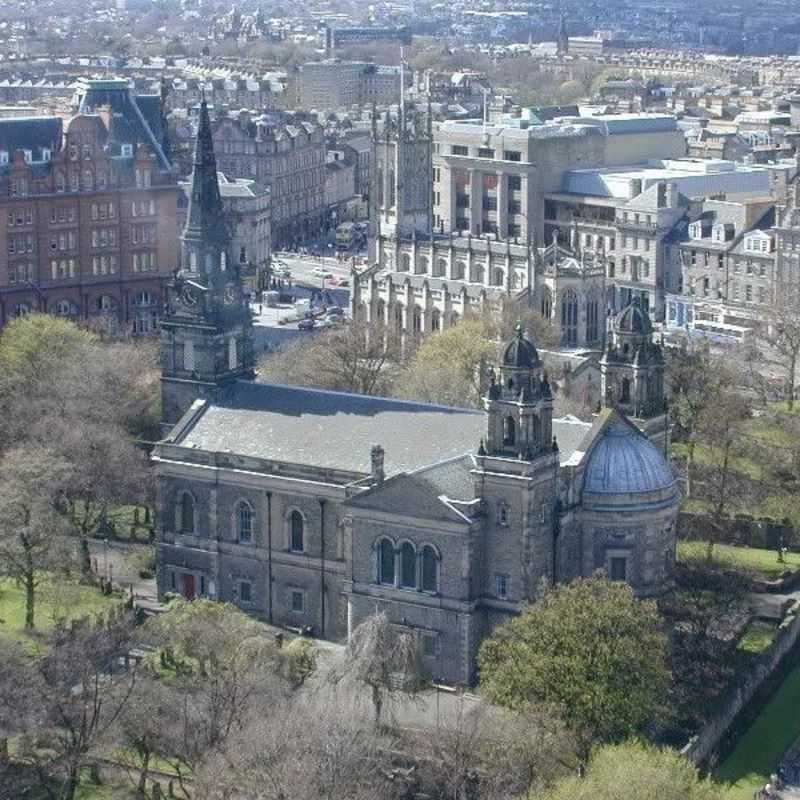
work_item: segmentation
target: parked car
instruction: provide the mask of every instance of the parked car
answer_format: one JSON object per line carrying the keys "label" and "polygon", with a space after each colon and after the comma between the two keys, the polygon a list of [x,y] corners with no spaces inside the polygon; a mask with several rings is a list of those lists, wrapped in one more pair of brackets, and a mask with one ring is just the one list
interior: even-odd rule
{"label": "parked car", "polygon": [[332,306],[327,308],[325,312],[326,316],[330,317],[337,316],[344,316],[344,311],[341,307],[337,306]]}
{"label": "parked car", "polygon": [[298,330],[305,331],[311,330],[315,328],[317,323],[313,318],[305,318],[298,323]]}
{"label": "parked car", "polygon": [[312,269],[312,274],[316,276],[321,278],[328,279],[333,278],[333,274],[328,270],[323,267],[319,266]]}

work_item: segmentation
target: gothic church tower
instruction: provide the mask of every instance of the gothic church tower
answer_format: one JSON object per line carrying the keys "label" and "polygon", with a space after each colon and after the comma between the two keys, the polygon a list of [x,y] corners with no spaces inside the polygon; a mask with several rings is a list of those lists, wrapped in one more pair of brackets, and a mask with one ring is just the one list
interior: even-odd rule
{"label": "gothic church tower", "polygon": [[230,257],[230,236],[221,201],[207,103],[203,100],[200,111],[187,220],[181,239],[181,264],[174,277],[167,285],[167,307],[161,325],[161,346],[162,428],[167,431],[177,422],[197,398],[216,399],[221,391],[239,379],[253,379],[253,353],[250,311],[244,294],[237,260]]}
{"label": "gothic church tower", "polygon": [[396,120],[387,112],[381,133],[377,128],[377,120],[373,112],[372,136],[374,188],[371,192],[372,207],[370,213],[371,221],[370,261],[380,260],[380,255],[384,250],[396,247],[400,240],[416,237],[426,241],[432,234],[432,113],[429,107],[426,116],[418,111],[407,110],[401,101]]}

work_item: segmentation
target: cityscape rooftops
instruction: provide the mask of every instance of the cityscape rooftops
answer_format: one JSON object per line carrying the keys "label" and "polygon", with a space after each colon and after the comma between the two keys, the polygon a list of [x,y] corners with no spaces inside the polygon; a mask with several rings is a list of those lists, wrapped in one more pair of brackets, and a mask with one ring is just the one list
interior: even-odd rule
{"label": "cityscape rooftops", "polygon": [[656,160],[645,164],[622,167],[569,170],[565,172],[562,187],[564,193],[613,198],[620,200],[631,200],[656,183],[667,182],[676,184],[679,192],[688,197],[707,197],[715,194],[726,193],[748,195],[769,195],[772,187],[772,175],[776,169],[791,172],[792,168],[789,162],[773,165],[748,165],[720,159],[687,159]]}

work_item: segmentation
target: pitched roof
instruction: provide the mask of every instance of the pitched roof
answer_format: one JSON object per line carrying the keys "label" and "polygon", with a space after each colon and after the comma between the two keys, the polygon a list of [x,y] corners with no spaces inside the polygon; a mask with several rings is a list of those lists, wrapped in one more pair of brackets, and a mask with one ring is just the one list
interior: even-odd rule
{"label": "pitched roof", "polygon": [[63,122],[60,117],[16,117],[0,119],[0,149],[12,154],[19,149],[27,149],[38,154],[43,148],[50,149],[53,154],[61,149]]}
{"label": "pitched roof", "polygon": [[[238,381],[218,402],[208,405],[185,425],[176,429],[174,443],[180,446],[214,452],[230,452],[249,457],[363,474],[371,473],[371,447],[379,443],[385,450],[384,470],[388,477],[402,472],[413,473],[430,487],[459,500],[467,500],[468,489],[460,466],[443,466],[443,462],[475,452],[486,431],[486,417],[483,411],[339,392],[245,381]],[[566,419],[553,421],[553,430],[558,440],[562,462],[568,458],[590,427],[587,423]]]}

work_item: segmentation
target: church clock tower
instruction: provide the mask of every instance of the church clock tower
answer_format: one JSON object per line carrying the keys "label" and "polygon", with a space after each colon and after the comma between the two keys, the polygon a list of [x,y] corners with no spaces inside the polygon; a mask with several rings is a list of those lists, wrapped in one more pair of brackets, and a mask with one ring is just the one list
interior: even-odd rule
{"label": "church clock tower", "polygon": [[167,306],[161,325],[161,351],[162,427],[167,431],[176,423],[197,398],[213,399],[238,379],[252,379],[254,375],[251,319],[248,304],[244,295],[238,262],[229,255],[230,236],[221,201],[207,103],[203,100],[200,111],[187,220],[181,239],[181,264],[174,277],[167,285]]}

